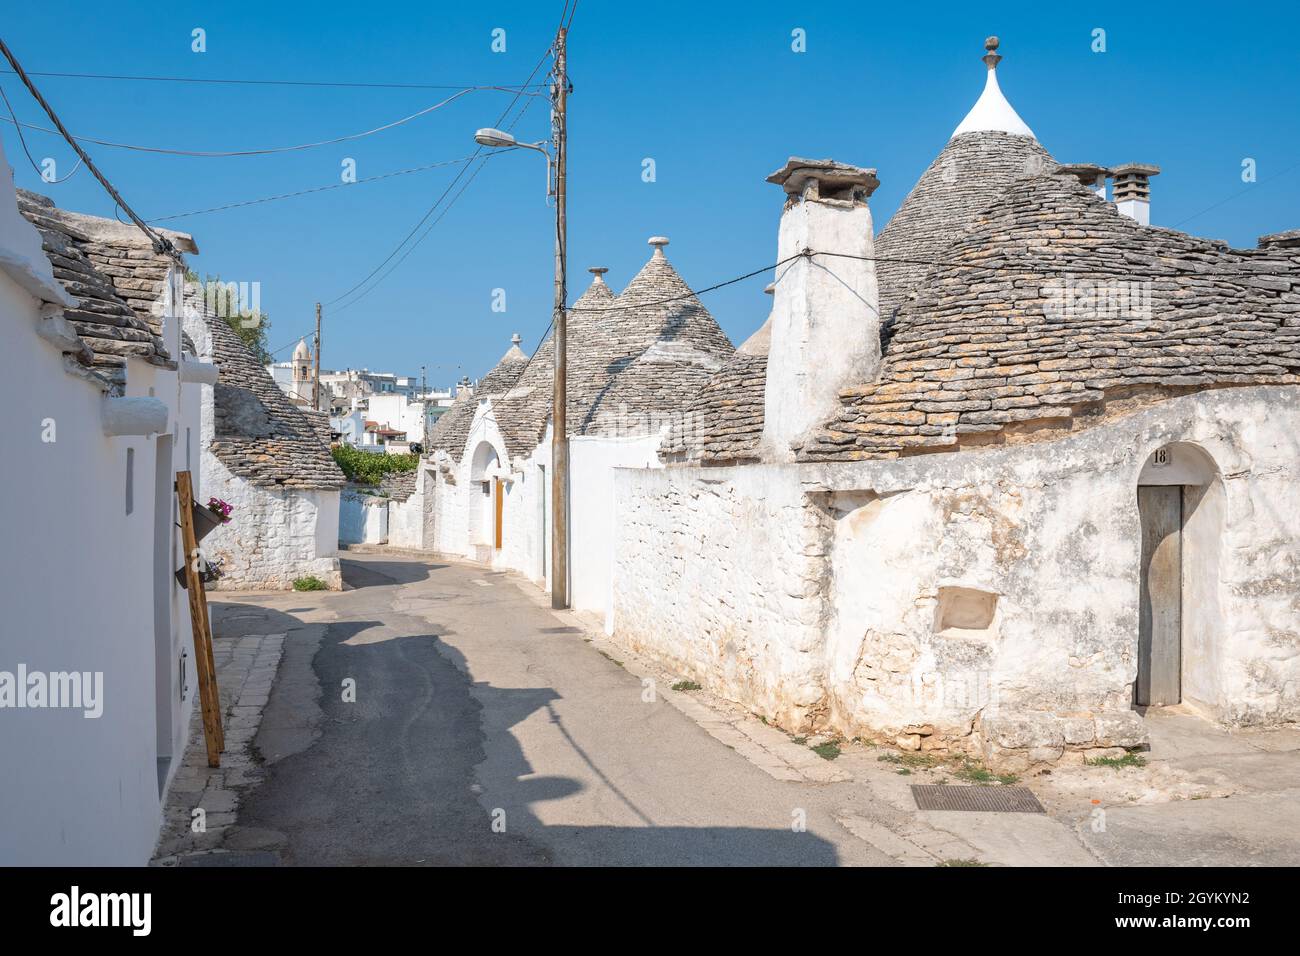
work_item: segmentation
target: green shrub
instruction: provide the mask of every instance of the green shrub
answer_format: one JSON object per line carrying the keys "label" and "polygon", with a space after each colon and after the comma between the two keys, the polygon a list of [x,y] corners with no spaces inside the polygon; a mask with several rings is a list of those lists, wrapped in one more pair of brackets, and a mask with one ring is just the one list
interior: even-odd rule
{"label": "green shrub", "polygon": [[332,447],[331,451],[335,460],[349,481],[370,485],[379,484],[387,474],[413,471],[418,467],[420,456],[415,454],[402,454],[392,455],[381,452],[368,452],[343,443]]}
{"label": "green shrub", "polygon": [[312,591],[325,590],[329,587],[325,582],[314,576],[305,576],[297,578],[293,582],[293,589],[296,591]]}

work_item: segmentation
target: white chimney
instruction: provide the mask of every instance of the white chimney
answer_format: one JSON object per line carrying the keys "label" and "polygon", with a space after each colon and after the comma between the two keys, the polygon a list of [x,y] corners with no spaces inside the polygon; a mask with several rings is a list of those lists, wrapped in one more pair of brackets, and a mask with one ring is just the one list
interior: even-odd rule
{"label": "white chimney", "polygon": [[1150,225],[1150,178],[1160,173],[1160,166],[1138,163],[1127,163],[1112,168],[1113,184],[1113,196],[1118,212],[1135,220],[1143,226]]}
{"label": "white chimney", "polygon": [[768,177],[768,181],[782,186],[787,196],[779,228],[777,268],[771,324],[771,341],[765,389],[764,455],[777,460],[793,460],[792,443],[797,443],[838,411],[840,389],[876,380],[880,363],[880,325],[872,221],[867,199],[878,184],[876,171],[825,160],[810,160],[792,157],[783,168]]}

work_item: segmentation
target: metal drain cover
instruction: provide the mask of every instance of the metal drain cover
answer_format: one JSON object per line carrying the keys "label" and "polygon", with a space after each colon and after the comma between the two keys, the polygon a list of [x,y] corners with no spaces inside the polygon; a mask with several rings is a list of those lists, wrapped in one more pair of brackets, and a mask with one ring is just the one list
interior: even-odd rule
{"label": "metal drain cover", "polygon": [[1022,787],[996,786],[912,785],[911,788],[918,810],[1026,813],[1045,813],[1044,809],[1031,791]]}

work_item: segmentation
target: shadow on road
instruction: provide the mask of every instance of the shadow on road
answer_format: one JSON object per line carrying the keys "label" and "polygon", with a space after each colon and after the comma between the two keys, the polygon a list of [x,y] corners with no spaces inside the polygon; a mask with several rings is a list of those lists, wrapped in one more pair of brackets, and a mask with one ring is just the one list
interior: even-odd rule
{"label": "shadow on road", "polygon": [[[836,847],[815,834],[785,828],[660,826],[625,794],[618,776],[601,768],[607,761],[569,733],[552,704],[562,696],[551,687],[498,687],[474,682],[463,655],[439,639],[440,625],[394,611],[384,587],[424,580],[438,567],[411,562],[343,561],[345,581],[368,592],[332,596],[331,603],[341,620],[308,626],[278,611],[275,627],[287,632],[286,651],[255,744],[311,726],[300,747],[267,764],[264,781],[242,797],[237,826],[283,833],[282,863],[290,865],[543,865],[555,863],[606,865],[836,865]],[[539,807],[584,791],[589,782],[533,766],[512,729],[541,711],[612,799],[611,814],[640,822],[629,826],[548,825],[538,815]],[[220,617],[220,630],[241,625],[237,607]],[[512,781],[485,793],[479,779]],[[706,788],[707,781],[679,780],[675,786]]]}

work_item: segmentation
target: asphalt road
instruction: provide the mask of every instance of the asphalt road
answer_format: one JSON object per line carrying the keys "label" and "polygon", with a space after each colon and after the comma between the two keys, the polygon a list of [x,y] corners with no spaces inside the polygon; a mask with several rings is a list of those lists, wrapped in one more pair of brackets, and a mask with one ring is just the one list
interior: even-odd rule
{"label": "asphalt road", "polygon": [[648,700],[640,681],[503,575],[477,567],[378,555],[348,555],[343,574],[352,589],[339,594],[285,594],[258,600],[268,620],[244,624],[286,631],[285,654],[254,744],[267,766],[262,783],[244,795],[237,818],[240,828],[280,833],[279,861],[288,865],[447,864],[508,865],[576,864],[781,865],[890,864],[894,861],[835,822],[835,815],[869,798],[856,786],[776,780],[661,699]]}

